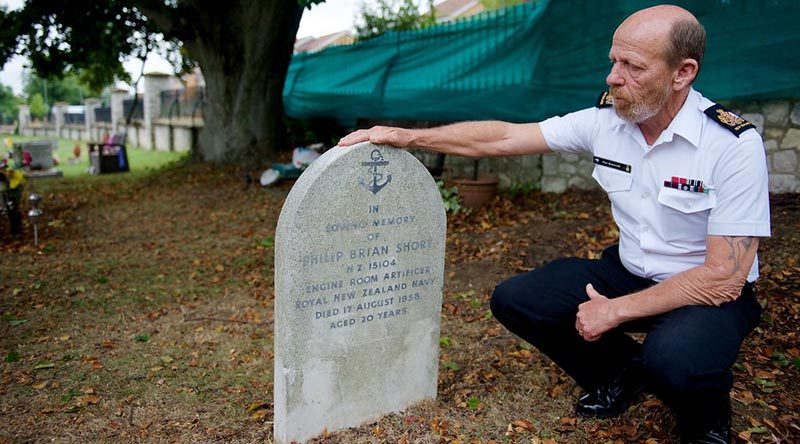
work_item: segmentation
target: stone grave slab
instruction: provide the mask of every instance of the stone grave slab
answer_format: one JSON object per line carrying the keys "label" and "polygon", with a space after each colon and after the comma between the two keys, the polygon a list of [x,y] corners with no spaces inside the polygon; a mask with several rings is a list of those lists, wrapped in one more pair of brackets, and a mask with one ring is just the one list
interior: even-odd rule
{"label": "stone grave slab", "polygon": [[302,442],[323,433],[359,425],[436,396],[446,224],[445,211],[437,186],[427,170],[416,158],[404,150],[364,143],[352,147],[331,149],[314,162],[296,182],[286,200],[278,222],[275,251],[274,428],[276,443]]}

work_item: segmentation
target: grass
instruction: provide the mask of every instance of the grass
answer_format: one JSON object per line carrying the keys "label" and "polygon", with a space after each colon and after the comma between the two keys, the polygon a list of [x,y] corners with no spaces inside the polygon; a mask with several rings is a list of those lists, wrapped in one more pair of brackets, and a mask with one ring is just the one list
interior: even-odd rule
{"label": "grass", "polygon": [[[88,147],[85,141],[81,141],[59,138],[55,154],[61,162],[56,168],[64,173],[64,178],[78,178],[90,176],[87,171],[89,166],[88,153]],[[132,146],[127,146],[127,151],[131,172],[135,175],[139,175],[185,158],[188,153],[168,152],[147,150]],[[0,134],[0,139],[10,139],[14,142],[37,140],[53,140],[53,137],[38,137],[20,136],[8,134]],[[68,161],[73,155],[73,148],[77,143],[81,148],[81,156],[79,162],[73,163]]]}

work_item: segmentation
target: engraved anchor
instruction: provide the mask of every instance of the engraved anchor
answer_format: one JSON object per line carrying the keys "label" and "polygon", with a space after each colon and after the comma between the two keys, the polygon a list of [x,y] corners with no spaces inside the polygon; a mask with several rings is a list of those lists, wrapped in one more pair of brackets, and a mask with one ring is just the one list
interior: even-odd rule
{"label": "engraved anchor", "polygon": [[379,149],[374,149],[371,153],[371,161],[362,162],[362,166],[367,166],[372,176],[372,180],[370,184],[363,177],[359,177],[359,183],[372,193],[377,194],[382,189],[390,183],[392,179],[392,175],[390,173],[386,178],[386,180],[381,183],[378,182],[383,179],[383,174],[378,171],[378,167],[382,167],[388,165],[389,162],[384,160],[383,156]]}

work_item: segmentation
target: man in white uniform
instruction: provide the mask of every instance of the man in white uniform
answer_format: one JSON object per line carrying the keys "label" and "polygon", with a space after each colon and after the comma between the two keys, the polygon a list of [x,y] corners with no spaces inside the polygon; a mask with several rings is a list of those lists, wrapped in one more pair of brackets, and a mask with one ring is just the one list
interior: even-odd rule
{"label": "man in white uniform", "polygon": [[[401,147],[414,146],[440,152],[474,157],[519,155],[555,152],[592,152],[595,165],[593,176],[608,194],[620,235],[619,244],[607,249],[599,260],[561,259],[499,284],[490,303],[495,317],[510,330],[541,350],[569,373],[587,392],[577,401],[576,412],[585,416],[611,417],[621,414],[644,387],[653,391],[675,411],[683,443],[729,443],[731,371],[743,339],[757,325],[761,312],[752,282],[758,277],[757,249],[760,237],[770,236],[767,170],[762,140],[751,124],[703,97],[691,87],[699,71],[705,46],[705,31],[693,15],[680,7],[663,5],[639,11],[624,21],[614,33],[610,54],[609,92],[602,94],[595,107],[536,123],[470,122],[423,130],[379,127],[354,132],[340,141],[340,147],[364,141]],[[624,333],[630,330],[648,333],[642,345]]]}

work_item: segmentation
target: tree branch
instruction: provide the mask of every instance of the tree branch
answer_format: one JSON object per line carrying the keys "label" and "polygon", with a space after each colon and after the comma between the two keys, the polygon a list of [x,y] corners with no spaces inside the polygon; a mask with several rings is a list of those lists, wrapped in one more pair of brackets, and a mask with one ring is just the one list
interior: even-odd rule
{"label": "tree branch", "polygon": [[163,1],[155,0],[132,0],[132,4],[150,20],[154,23],[157,28],[166,36],[170,38],[175,38],[182,39],[183,35],[179,22],[183,16],[180,8],[173,8],[166,5]]}

